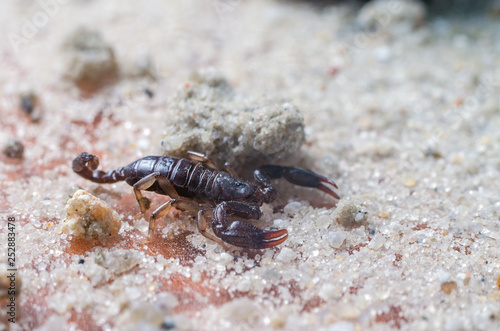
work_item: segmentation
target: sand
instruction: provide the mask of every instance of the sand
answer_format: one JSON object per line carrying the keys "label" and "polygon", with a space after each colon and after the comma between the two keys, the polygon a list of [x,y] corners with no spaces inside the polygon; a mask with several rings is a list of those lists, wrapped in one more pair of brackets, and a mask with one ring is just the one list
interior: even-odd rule
{"label": "sand", "polygon": [[[2,282],[1,330],[154,330],[160,328],[186,330],[387,330],[492,330],[500,328],[500,266],[498,262],[500,233],[500,204],[498,189],[500,166],[500,71],[498,10],[492,5],[480,11],[445,15],[401,15],[383,4],[381,21],[371,27],[359,20],[359,7],[351,2],[315,7],[299,1],[119,1],[5,1],[0,4],[0,26],[4,40],[0,45],[0,140],[2,147],[15,145],[9,139],[19,140],[24,146],[21,160],[0,154],[1,238],[0,277],[7,277],[8,233],[15,233],[16,296],[10,295]],[[165,115],[172,98],[188,84],[193,71],[211,67],[221,72],[238,95],[289,101],[304,114],[305,143],[296,155],[276,162],[306,167],[333,179],[339,185],[340,202],[316,190],[296,187],[278,180],[279,198],[273,205],[265,205],[258,226],[284,228],[290,233],[287,242],[268,250],[225,249],[199,234],[192,215],[175,210],[158,223],[154,242],[142,246],[148,222],[132,220],[139,211],[132,189],[126,184],[97,185],[73,174],[70,161],[84,150],[98,155],[103,169],[119,168],[141,157],[159,153],[167,124],[177,118]],[[80,187],[105,202],[121,217],[121,232],[107,240],[76,238],[58,230],[66,216],[65,203]],[[96,63],[106,63],[105,85],[95,89],[77,81],[66,42],[75,29],[84,26],[98,32],[113,52],[96,53]],[[20,109],[20,97],[36,94],[32,113]],[[15,324],[6,321],[7,303],[15,300]],[[149,194],[154,206],[166,199]],[[19,147],[11,155],[20,156]],[[8,220],[15,219],[9,231]]]}

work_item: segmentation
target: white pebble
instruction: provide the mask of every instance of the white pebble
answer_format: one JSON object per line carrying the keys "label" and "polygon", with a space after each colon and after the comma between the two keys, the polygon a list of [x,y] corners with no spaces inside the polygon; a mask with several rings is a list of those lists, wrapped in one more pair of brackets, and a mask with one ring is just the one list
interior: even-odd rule
{"label": "white pebble", "polygon": [[283,247],[281,251],[277,256],[276,259],[278,260],[286,263],[291,261],[295,259],[297,256],[295,252],[291,249],[287,247]]}
{"label": "white pebble", "polygon": [[224,252],[219,255],[220,261],[221,262],[225,265],[227,265],[232,262],[234,261],[234,260],[233,256],[225,252]]}
{"label": "white pebble", "polygon": [[320,215],[320,216],[316,218],[315,223],[317,228],[321,229],[325,229],[329,227],[332,222],[332,218],[327,215]]}
{"label": "white pebble", "polygon": [[107,251],[103,252],[104,258],[99,265],[106,268],[115,274],[118,275],[128,271],[132,269],[141,263],[143,257],[141,252],[134,250],[115,249],[115,250]]}
{"label": "white pebble", "polygon": [[376,250],[380,249],[384,244],[385,243],[385,239],[382,235],[377,233],[377,234],[374,235],[372,239],[368,245],[369,248]]}
{"label": "white pebble", "polygon": [[284,212],[291,215],[295,215],[301,208],[301,203],[295,201],[288,204],[284,207]]}
{"label": "white pebble", "polygon": [[360,211],[359,210],[355,216],[355,221],[357,222],[361,221],[364,217],[364,213]]}
{"label": "white pebble", "polygon": [[243,279],[242,281],[238,282],[237,286],[237,290],[241,292],[248,292],[250,290],[251,286],[250,281],[247,279]]}
{"label": "white pebble", "polygon": [[436,275],[441,283],[448,281],[448,280],[450,277],[450,273],[442,269],[438,269],[436,273]]}
{"label": "white pebble", "polygon": [[338,248],[342,246],[342,245],[346,239],[346,235],[342,232],[338,231],[334,232],[330,232],[325,235],[328,244],[334,248]]}

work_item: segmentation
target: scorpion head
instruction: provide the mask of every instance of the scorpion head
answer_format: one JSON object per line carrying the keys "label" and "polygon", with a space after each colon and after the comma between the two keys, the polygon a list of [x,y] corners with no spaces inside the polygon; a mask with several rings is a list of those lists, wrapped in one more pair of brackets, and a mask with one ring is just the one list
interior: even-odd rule
{"label": "scorpion head", "polygon": [[216,194],[221,201],[244,201],[251,202],[257,204],[262,204],[262,200],[259,193],[257,186],[245,180],[235,177],[233,177],[228,174],[222,173],[224,174],[219,175],[214,182],[214,187]]}

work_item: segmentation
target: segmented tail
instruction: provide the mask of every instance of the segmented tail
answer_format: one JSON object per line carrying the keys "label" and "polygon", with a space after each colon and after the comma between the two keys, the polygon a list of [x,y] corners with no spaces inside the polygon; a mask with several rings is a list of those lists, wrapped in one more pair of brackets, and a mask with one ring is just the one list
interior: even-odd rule
{"label": "segmented tail", "polygon": [[72,165],[73,171],[82,177],[97,183],[112,183],[124,180],[126,177],[124,173],[124,168],[120,168],[116,170],[113,170],[106,172],[100,170],[96,170],[99,165],[99,160],[97,156],[84,152],[83,152],[73,160]]}

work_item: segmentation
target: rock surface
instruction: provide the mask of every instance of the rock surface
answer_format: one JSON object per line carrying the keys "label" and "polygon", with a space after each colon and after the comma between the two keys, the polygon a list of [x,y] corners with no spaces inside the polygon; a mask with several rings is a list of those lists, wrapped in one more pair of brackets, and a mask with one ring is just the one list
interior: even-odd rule
{"label": "rock surface", "polygon": [[193,74],[188,84],[178,92],[171,102],[166,112],[166,126],[161,144],[163,153],[172,156],[186,156],[186,152],[190,150],[202,153],[211,157],[221,165],[228,162],[235,167],[260,160],[274,162],[297,153],[305,139],[303,114],[289,101],[274,100],[267,98],[250,98],[237,95],[223,76],[212,69],[205,69]]}

